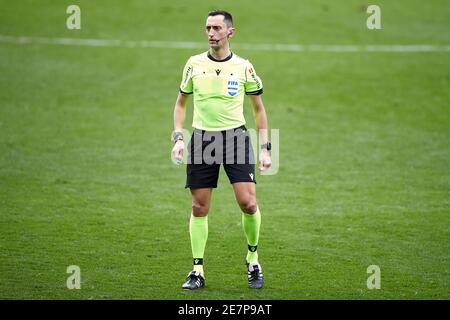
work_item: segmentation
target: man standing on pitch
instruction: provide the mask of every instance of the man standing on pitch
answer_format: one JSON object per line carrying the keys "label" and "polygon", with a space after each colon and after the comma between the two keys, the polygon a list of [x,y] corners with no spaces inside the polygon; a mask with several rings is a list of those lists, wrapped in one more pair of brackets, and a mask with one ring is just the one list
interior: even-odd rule
{"label": "man standing on pitch", "polygon": [[[186,188],[190,188],[192,199],[192,211],[189,226],[194,266],[182,288],[187,289],[197,289],[206,285],[203,267],[203,259],[208,233],[208,223],[207,216],[210,206],[212,189],[217,187],[220,165],[222,164],[233,187],[236,199],[242,211],[242,222],[248,245],[246,260],[248,267],[248,287],[253,288],[263,288],[263,276],[257,250],[261,220],[261,216],[256,199],[256,187],[253,149],[245,125],[243,110],[244,95],[249,95],[253,106],[254,116],[261,144],[260,170],[267,170],[271,164],[270,153],[271,145],[268,141],[266,112],[261,97],[263,90],[261,79],[257,75],[251,63],[231,52],[229,40],[235,33],[231,14],[225,11],[217,10],[208,13],[206,28],[210,49],[206,52],[190,57],[184,68],[180,89],[174,110],[173,156],[181,162],[185,146],[182,132],[185,116],[185,108],[188,96],[192,94],[194,99],[193,132],[189,146]],[[211,157],[205,156],[210,150]]]}

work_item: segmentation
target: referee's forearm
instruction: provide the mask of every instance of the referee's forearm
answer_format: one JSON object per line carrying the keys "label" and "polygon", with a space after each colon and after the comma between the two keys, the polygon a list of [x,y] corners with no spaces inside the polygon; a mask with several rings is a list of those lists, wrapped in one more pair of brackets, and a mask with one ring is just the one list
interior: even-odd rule
{"label": "referee's forearm", "polygon": [[186,97],[180,93],[175,104],[174,111],[174,130],[177,131],[182,131],[185,119],[186,110],[185,105],[186,107]]}
{"label": "referee's forearm", "polygon": [[185,117],[185,108],[180,106],[177,104],[176,103],[174,110],[174,130],[177,131],[182,131],[184,123]]}
{"label": "referee's forearm", "polygon": [[254,114],[256,127],[258,131],[259,134],[260,144],[264,144],[268,142],[268,122],[266,113],[264,108],[260,108],[256,110]]}
{"label": "referee's forearm", "polygon": [[268,142],[268,121],[264,105],[262,99],[260,95],[252,95],[248,96],[250,97],[252,103],[255,122],[256,127],[258,131],[259,135],[260,144],[264,144]]}

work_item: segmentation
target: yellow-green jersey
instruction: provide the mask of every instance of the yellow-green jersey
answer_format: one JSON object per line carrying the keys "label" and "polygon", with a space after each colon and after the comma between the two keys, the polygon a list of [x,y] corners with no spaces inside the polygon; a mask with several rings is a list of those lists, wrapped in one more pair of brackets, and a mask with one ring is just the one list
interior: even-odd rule
{"label": "yellow-green jersey", "polygon": [[257,76],[254,68],[250,62],[232,53],[228,57],[223,60],[217,60],[211,56],[209,52],[204,53],[190,57],[184,67],[182,81],[180,87],[180,92],[184,94],[193,94],[194,100],[193,127],[198,129],[212,131],[221,131],[239,127],[245,124],[245,120],[243,110],[244,98],[244,94],[258,95],[262,94],[263,90],[262,80]]}

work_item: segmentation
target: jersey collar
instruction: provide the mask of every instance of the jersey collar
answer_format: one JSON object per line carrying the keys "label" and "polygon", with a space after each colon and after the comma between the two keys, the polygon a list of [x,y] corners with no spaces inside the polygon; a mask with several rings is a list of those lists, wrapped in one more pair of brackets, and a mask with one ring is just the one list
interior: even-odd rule
{"label": "jersey collar", "polygon": [[211,55],[209,51],[207,53],[208,58],[212,60],[212,61],[219,62],[223,62],[227,61],[231,59],[233,55],[232,51],[230,54],[230,55],[225,58],[221,60],[219,60],[215,58]]}

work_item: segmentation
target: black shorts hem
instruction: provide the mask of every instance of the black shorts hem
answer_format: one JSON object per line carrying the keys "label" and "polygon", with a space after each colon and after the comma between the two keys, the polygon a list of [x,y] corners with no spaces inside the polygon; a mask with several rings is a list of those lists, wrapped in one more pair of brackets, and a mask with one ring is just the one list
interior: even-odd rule
{"label": "black shorts hem", "polygon": [[230,184],[232,184],[240,182],[251,182],[255,184],[256,184],[258,183],[254,180],[247,180],[241,179],[243,180],[235,180],[231,181],[230,179]]}
{"label": "black shorts hem", "polygon": [[186,188],[192,189],[207,188],[213,188],[213,189],[217,188],[217,185],[190,185],[186,184],[185,187]]}

